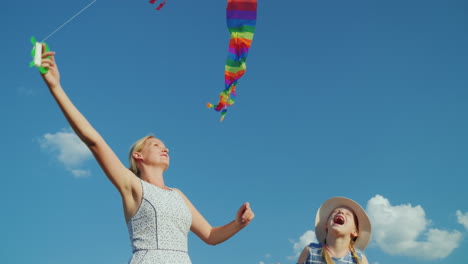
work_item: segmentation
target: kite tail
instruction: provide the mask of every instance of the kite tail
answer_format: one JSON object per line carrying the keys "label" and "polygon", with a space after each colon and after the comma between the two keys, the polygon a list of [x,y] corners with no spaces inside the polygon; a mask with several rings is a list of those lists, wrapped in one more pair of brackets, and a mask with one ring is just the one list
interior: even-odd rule
{"label": "kite tail", "polygon": [[220,100],[217,105],[209,104],[209,108],[213,108],[222,114],[221,120],[223,120],[229,106],[234,105],[234,99],[236,96],[236,88],[238,80],[243,76],[246,70],[246,60],[253,38],[256,24],[257,8],[257,0],[228,0],[226,11],[227,26],[230,33],[230,38],[227,57],[225,67],[225,88],[220,95]]}
{"label": "kite tail", "polygon": [[220,121],[221,123],[224,119],[226,114],[227,114],[227,110],[223,110],[225,111],[221,111],[221,116]]}
{"label": "kite tail", "polygon": [[222,91],[219,96],[219,100],[218,104],[215,105],[210,103],[207,103],[207,108],[214,108],[215,111],[220,112],[222,116],[221,117],[220,121],[223,121],[225,116],[227,113],[227,108],[235,103],[236,89],[236,84],[233,84],[232,86],[227,89]]}
{"label": "kite tail", "polygon": [[207,108],[213,108],[217,111],[221,113],[220,123],[221,122],[224,120],[225,116],[227,113],[227,108],[224,104],[220,102],[220,103],[216,105],[210,104],[212,103],[207,103]]}

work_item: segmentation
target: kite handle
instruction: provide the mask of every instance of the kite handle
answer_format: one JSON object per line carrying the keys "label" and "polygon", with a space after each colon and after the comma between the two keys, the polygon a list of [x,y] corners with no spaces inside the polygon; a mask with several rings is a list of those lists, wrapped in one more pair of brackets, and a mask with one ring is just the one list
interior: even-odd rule
{"label": "kite handle", "polygon": [[35,47],[34,61],[34,65],[37,67],[40,67],[42,63],[42,43],[40,42],[36,42]]}

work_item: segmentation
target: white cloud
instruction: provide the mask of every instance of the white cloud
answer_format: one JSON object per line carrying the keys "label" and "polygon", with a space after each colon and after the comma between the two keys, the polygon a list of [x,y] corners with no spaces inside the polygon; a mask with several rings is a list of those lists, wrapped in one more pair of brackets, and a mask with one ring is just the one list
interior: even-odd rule
{"label": "white cloud", "polygon": [[71,169],[72,174],[76,177],[78,178],[82,178],[87,177],[91,175],[90,171],[86,170],[75,169]]}
{"label": "white cloud", "polygon": [[444,258],[451,254],[454,249],[458,247],[461,239],[461,233],[457,231],[447,231],[431,228],[428,230],[431,221],[426,218],[424,210],[421,206],[414,206],[407,204],[392,206],[389,200],[379,195],[377,195],[368,201],[367,210],[373,226],[373,239],[382,250],[393,255],[400,255],[417,257],[429,259],[439,259]]}
{"label": "white cloud", "polygon": [[266,258],[266,261],[259,261],[259,264],[281,264],[278,262],[272,262],[273,255],[269,253],[267,253],[263,256]]}
{"label": "white cloud", "polygon": [[457,219],[458,223],[463,225],[468,232],[468,212],[464,213],[463,213],[459,210],[457,210],[456,215],[457,215]]}
{"label": "white cloud", "polygon": [[47,150],[54,154],[60,163],[61,163],[76,177],[85,177],[90,175],[90,171],[83,170],[78,168],[85,161],[91,158],[92,154],[84,143],[77,137],[75,133],[70,130],[63,130],[54,134],[48,133],[42,136],[39,141],[42,149]]}
{"label": "white cloud", "polygon": [[293,243],[294,256],[289,256],[288,259],[293,260],[297,260],[297,259],[305,247],[311,243],[318,243],[316,236],[314,231],[310,230],[307,230],[301,237],[300,235],[299,241],[291,240],[293,239],[289,240]]}
{"label": "white cloud", "polygon": [[[259,264],[267,264],[267,263],[263,261],[259,261]],[[270,264],[281,264],[278,262],[273,263],[271,262],[267,262]]]}

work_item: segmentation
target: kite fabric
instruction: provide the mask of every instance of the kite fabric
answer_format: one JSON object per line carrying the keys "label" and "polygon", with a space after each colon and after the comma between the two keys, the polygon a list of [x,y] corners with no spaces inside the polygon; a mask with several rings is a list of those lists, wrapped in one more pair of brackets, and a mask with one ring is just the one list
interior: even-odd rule
{"label": "kite fabric", "polygon": [[227,108],[233,104],[236,96],[236,89],[238,81],[244,74],[246,70],[246,60],[253,38],[255,30],[257,13],[257,0],[228,0],[226,12],[227,18],[227,24],[230,35],[228,54],[225,67],[225,88],[220,94],[220,99],[217,105],[215,105],[208,103],[206,107],[211,108],[221,113],[221,117],[220,121],[223,121],[227,112]]}
{"label": "kite fabric", "polygon": [[[166,3],[166,0],[163,0],[158,6],[156,9],[156,10],[160,10]],[[150,0],[149,3],[153,4],[158,0]]]}

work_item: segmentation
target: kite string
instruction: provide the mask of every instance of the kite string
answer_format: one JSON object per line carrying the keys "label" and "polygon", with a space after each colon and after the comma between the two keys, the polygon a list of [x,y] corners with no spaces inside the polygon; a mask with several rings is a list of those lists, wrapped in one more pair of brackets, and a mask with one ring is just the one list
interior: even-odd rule
{"label": "kite string", "polygon": [[44,42],[46,40],[62,28],[76,17],[83,12],[98,0],[95,0],[89,4],[72,17],[67,21],[64,23],[54,31],[50,34],[44,39],[40,42]]}

